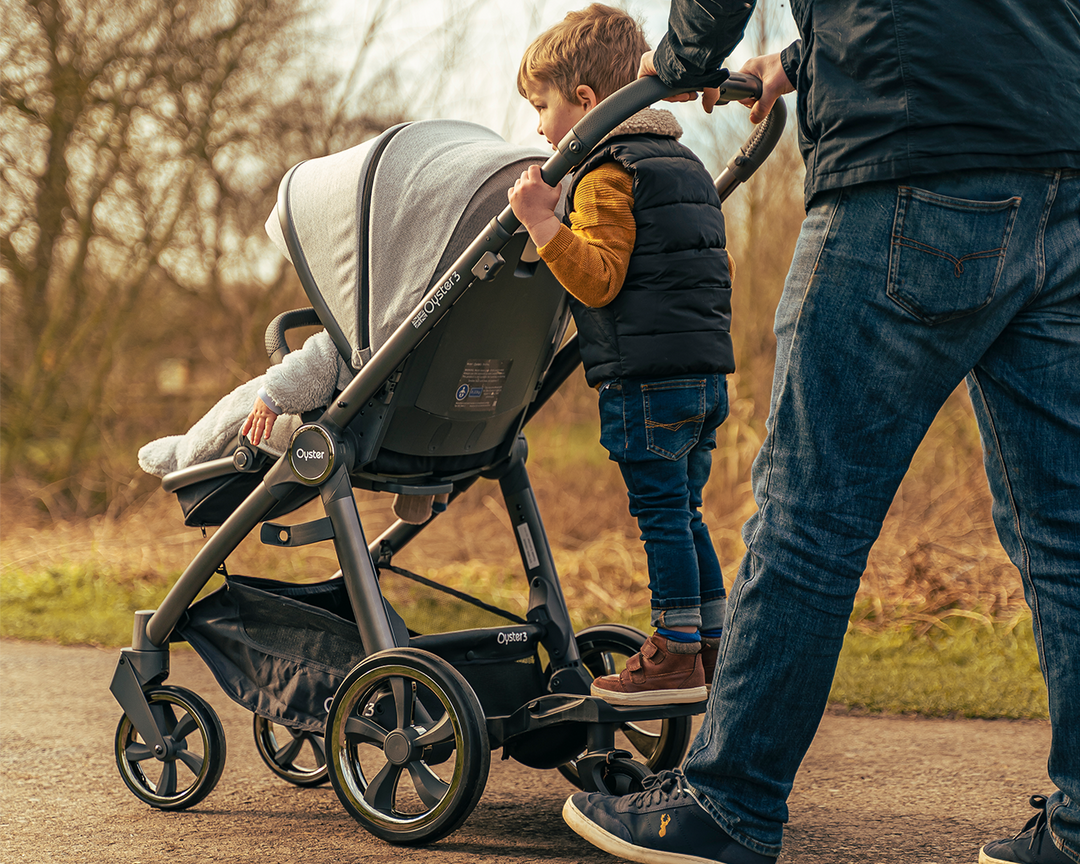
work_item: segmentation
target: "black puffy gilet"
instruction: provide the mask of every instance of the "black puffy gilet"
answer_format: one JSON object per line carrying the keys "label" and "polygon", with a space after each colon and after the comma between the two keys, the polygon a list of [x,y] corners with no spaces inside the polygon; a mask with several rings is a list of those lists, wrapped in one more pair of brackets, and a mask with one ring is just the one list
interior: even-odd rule
{"label": "black puffy gilet", "polygon": [[578,328],[580,349],[588,383],[592,386],[613,378],[664,378],[684,375],[734,371],[734,356],[730,337],[731,287],[720,202],[707,169],[690,150],[667,135],[629,134],[610,139],[580,165],[569,191],[567,213],[572,212],[574,191],[583,176],[603,162],[616,161],[632,174],[636,238],[623,287],[614,300],[604,307],[590,308],[571,296],[571,308]]}

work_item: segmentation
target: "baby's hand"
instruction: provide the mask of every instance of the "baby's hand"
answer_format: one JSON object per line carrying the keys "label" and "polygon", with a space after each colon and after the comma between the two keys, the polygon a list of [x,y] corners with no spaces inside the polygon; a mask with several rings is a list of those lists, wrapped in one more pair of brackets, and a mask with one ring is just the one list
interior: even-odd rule
{"label": "baby's hand", "polygon": [[252,444],[256,446],[264,439],[269,439],[277,416],[263,401],[260,397],[256,397],[252,410],[248,417],[242,430],[242,434],[248,437]]}
{"label": "baby's hand", "polygon": [[558,231],[560,223],[554,212],[561,195],[561,188],[548,186],[542,178],[540,167],[533,165],[528,168],[508,191],[508,198],[515,215],[526,228],[537,247],[545,245]]}

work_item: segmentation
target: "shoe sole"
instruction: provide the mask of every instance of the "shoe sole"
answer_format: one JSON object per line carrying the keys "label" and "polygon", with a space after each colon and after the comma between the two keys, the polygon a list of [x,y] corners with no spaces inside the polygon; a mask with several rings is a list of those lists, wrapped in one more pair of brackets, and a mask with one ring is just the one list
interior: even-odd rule
{"label": "shoe sole", "polygon": [[707,858],[637,846],[611,834],[584,816],[569,797],[561,810],[564,821],[574,832],[593,845],[610,854],[641,864],[726,864],[719,859]]}
{"label": "shoe sole", "polygon": [[996,858],[992,857],[985,852],[985,848],[980,849],[978,864],[1014,864],[1014,862],[1009,862]]}
{"label": "shoe sole", "polygon": [[626,693],[611,691],[591,686],[590,695],[597,697],[612,705],[629,706],[649,706],[679,704],[690,704],[706,700],[709,694],[705,686],[690,688],[667,690],[653,690],[634,693]]}

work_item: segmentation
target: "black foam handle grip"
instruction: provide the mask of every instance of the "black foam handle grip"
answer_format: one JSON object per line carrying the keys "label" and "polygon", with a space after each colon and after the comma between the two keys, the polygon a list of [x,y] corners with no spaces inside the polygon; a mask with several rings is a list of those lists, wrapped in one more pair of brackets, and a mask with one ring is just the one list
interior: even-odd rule
{"label": "black foam handle grip", "polygon": [[288,330],[311,326],[323,326],[314,308],[308,307],[284,312],[275,317],[267,327],[264,338],[265,346],[271,365],[277,365],[290,351],[286,339],[286,334]]}

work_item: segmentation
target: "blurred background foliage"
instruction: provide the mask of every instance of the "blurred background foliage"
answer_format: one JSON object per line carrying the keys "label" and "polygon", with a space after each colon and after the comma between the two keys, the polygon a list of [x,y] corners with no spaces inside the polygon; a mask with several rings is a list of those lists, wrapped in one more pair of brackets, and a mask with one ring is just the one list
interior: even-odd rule
{"label": "blurred background foliage", "polygon": [[[344,63],[325,63],[320,6],[280,0],[0,0],[0,201],[0,479],[2,486],[3,573],[16,594],[43,579],[84,585],[88,576],[142,589],[165,586],[186,566],[202,539],[183,526],[175,503],[136,464],[137,449],[151,439],[184,431],[225,393],[266,368],[263,329],[278,312],[305,304],[294,275],[262,230],[284,172],[296,162],[346,148],[420,113],[416,84],[402,72],[402,54],[382,41],[390,25],[417,14],[414,4],[381,0],[349,6],[352,49]],[[1014,623],[1024,610],[1018,578],[995,540],[976,427],[965,392],[958,390],[943,409],[916,457],[872,555],[852,626],[868,632],[900,622],[918,632],[945,631],[960,617],[977,627]],[[764,437],[775,346],[771,322],[803,216],[801,163],[791,127],[772,158],[726,205],[730,251],[736,261],[734,331],[739,371],[729,379],[732,414],[722,427],[704,510],[729,581],[744,551],[739,528],[753,510],[749,466]],[[582,625],[625,618],[648,607],[644,557],[617,472],[598,443],[595,395],[577,375],[530,426],[531,470],[570,604]],[[465,588],[479,581],[498,595],[521,566],[501,502],[481,483],[402,556],[402,565]],[[440,83],[465,74],[501,106],[516,101],[511,74],[495,82],[462,38],[485,12],[485,2],[444,2],[443,25],[407,48],[425,67],[424,112],[473,119],[464,104],[440,98]],[[745,110],[735,105],[707,117],[693,105],[675,107],[689,142],[715,174],[750,131]],[[338,568],[327,543],[285,560],[256,541],[237,550],[233,571],[283,578],[326,578]],[[762,2],[746,35],[745,56],[774,49],[787,8]],[[391,521],[388,498],[357,493],[366,530],[371,538]],[[560,16],[522,3],[520,45]]]}
{"label": "blurred background foliage", "polygon": [[172,4],[156,0],[3,0],[2,55],[0,270],[3,291],[0,380],[3,481],[58,515],[86,515],[125,505],[150,487],[133,469],[134,448],[163,430],[187,428],[214,399],[265,367],[261,336],[268,319],[301,299],[285,260],[270,248],[262,226],[273,205],[279,179],[294,163],[348,147],[408,118],[407,98],[392,75],[369,76],[361,93],[356,92],[357,72],[368,62],[394,3],[369,5],[350,68],[320,61],[312,8],[291,0],[190,0]]}

